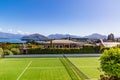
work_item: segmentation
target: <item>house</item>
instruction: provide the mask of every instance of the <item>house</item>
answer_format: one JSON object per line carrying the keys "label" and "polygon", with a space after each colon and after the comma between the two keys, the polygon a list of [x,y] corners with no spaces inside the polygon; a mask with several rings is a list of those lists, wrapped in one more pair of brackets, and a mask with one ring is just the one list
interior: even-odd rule
{"label": "house", "polygon": [[70,40],[67,40],[62,39],[58,40],[52,40],[43,42],[42,44],[44,47],[45,48],[81,48],[83,46],[83,42],[78,42]]}

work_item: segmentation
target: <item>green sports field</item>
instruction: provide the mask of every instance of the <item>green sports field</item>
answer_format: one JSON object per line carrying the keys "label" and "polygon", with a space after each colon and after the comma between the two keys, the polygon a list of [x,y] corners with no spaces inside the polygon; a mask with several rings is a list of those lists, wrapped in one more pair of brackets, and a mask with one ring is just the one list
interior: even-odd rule
{"label": "green sports field", "polygon": [[79,58],[69,58],[72,63],[77,67],[78,67],[80,71],[81,71],[92,80],[98,80],[100,73],[99,69],[100,67],[99,61],[99,57],[83,57]]}
{"label": "green sports field", "polygon": [[[63,58],[2,58],[4,59],[0,59],[0,80],[74,80],[70,77],[72,77],[68,70],[72,69],[71,68],[69,65],[69,67],[65,67],[68,66],[66,62],[66,65],[61,62],[61,59]],[[78,67],[78,69],[88,76],[92,80],[92,79],[96,79],[97,80],[97,79],[99,76],[99,70],[98,72],[97,67],[99,67],[99,65],[98,58],[96,57],[90,57],[92,58],[86,57],[82,57],[78,58],[69,58],[70,61]]]}

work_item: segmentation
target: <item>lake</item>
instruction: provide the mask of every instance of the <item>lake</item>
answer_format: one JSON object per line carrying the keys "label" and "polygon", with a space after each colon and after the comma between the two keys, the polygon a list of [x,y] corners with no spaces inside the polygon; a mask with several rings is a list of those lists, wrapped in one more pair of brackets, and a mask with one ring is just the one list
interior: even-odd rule
{"label": "lake", "polygon": [[4,42],[13,43],[25,43],[27,41],[23,41],[19,39],[0,39],[0,42]]}

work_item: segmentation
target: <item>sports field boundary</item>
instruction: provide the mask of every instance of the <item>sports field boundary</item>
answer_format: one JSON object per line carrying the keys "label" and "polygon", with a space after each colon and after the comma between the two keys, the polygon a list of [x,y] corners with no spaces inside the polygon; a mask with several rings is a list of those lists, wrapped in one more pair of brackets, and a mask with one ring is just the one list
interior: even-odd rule
{"label": "sports field boundary", "polygon": [[61,58],[65,55],[67,57],[100,57],[101,54],[100,53],[92,54],[88,53],[90,54],[86,54],[82,53],[84,54],[33,54],[19,55],[4,55],[4,58],[47,58],[45,57],[51,58],[55,58],[53,57],[57,58],[55,57]]}
{"label": "sports field boundary", "polygon": [[18,77],[16,80],[20,80],[21,76],[23,75],[30,65],[31,65],[32,61],[31,60],[22,72]]}

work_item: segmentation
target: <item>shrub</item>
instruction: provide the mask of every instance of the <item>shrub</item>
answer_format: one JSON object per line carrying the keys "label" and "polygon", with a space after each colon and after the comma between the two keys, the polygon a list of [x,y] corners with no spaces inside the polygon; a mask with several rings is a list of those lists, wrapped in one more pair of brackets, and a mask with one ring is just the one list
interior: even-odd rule
{"label": "shrub", "polygon": [[20,54],[20,50],[17,48],[13,48],[10,50],[14,53],[13,54],[17,55],[15,54]]}
{"label": "shrub", "polygon": [[5,55],[13,55],[12,51],[11,51],[7,49],[5,49],[4,52]]}
{"label": "shrub", "polygon": [[88,47],[85,48],[81,49],[76,49],[72,48],[74,49],[70,48],[58,48],[60,49],[56,48],[44,49],[40,48],[28,49],[28,53],[31,54],[64,54],[62,53],[69,54],[82,53],[98,53],[97,50],[96,52],[94,47],[89,47],[89,50]]}
{"label": "shrub", "polygon": [[0,47],[0,58],[2,58],[4,54],[3,51],[2,47],[1,49]]}
{"label": "shrub", "polygon": [[100,49],[100,52],[103,53],[105,49],[106,50],[109,50],[111,48],[104,48],[104,47]]}
{"label": "shrub", "polygon": [[[120,48],[111,48],[108,50],[104,50],[104,51],[101,56],[100,59],[101,70],[103,71],[105,75],[104,74],[105,78],[107,76],[109,79],[106,80],[112,80],[110,79],[115,80],[120,80]],[[100,79],[103,80],[105,79]]]}

